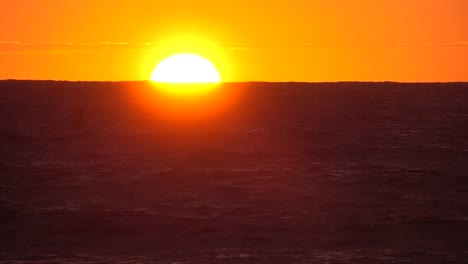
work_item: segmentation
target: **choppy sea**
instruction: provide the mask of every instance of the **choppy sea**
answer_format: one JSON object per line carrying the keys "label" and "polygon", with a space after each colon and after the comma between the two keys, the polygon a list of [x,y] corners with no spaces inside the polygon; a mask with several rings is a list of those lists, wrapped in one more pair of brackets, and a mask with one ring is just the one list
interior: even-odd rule
{"label": "choppy sea", "polygon": [[[0,263],[392,263],[468,263],[468,83],[417,84],[383,83],[225,83],[219,89],[235,91],[229,95],[235,97],[212,117],[189,121],[175,121],[149,110],[145,91],[152,86],[144,82],[112,83],[28,81],[1,81],[0,87]],[[157,109],[162,98],[151,106]]]}

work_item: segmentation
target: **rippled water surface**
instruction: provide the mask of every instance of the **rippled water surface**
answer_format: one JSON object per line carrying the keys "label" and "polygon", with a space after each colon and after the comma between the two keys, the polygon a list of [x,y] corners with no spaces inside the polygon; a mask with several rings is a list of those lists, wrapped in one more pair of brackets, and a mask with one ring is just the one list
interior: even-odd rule
{"label": "rippled water surface", "polygon": [[173,122],[142,105],[146,83],[88,83],[3,81],[0,87],[0,263],[464,263],[468,257],[468,84],[331,83],[327,84],[279,83],[225,84],[220,88],[235,91],[236,97],[212,118],[187,122]]}

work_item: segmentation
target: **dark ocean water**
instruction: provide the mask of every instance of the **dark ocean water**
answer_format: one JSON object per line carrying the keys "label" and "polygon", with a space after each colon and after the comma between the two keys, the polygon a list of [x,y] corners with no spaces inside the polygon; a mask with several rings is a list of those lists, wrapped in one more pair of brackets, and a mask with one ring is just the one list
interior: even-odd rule
{"label": "dark ocean water", "polygon": [[213,118],[183,123],[175,122],[154,113],[141,103],[148,83],[89,83],[0,81],[0,263],[468,263],[468,84],[329,83],[325,84],[283,83],[262,83],[224,84],[221,89],[235,91],[236,97]]}

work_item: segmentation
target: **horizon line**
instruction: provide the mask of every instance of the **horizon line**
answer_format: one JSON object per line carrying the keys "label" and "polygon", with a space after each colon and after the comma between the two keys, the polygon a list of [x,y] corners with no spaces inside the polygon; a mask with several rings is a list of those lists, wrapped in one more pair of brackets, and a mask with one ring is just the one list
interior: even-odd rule
{"label": "horizon line", "polygon": [[[376,81],[351,80],[333,81],[295,81],[292,80],[288,81],[231,81],[221,82],[218,84],[225,84],[248,83],[308,83],[312,84],[317,83],[382,83],[417,84],[432,84],[455,83],[468,83],[468,80],[462,81],[392,81],[388,80]],[[0,79],[0,82],[16,81],[19,82],[59,82],[82,83],[126,83],[133,82],[137,83],[148,82],[153,82],[150,80],[119,80],[115,81],[107,80],[76,80],[54,79],[18,79],[10,78],[8,79]]]}

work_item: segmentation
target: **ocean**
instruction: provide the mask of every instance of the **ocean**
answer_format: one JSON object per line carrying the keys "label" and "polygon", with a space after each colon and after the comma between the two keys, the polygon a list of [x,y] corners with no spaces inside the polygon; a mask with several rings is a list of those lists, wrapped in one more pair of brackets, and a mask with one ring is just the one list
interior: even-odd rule
{"label": "ocean", "polygon": [[[171,99],[151,92],[156,87],[148,82],[77,82],[8,80],[0,83],[0,263],[396,263],[468,263],[468,83],[367,83],[353,82],[331,83],[224,83],[210,103],[201,100],[192,103],[191,108],[179,109],[183,104],[171,105]],[[192,112],[211,107],[213,111],[197,116]]]}

